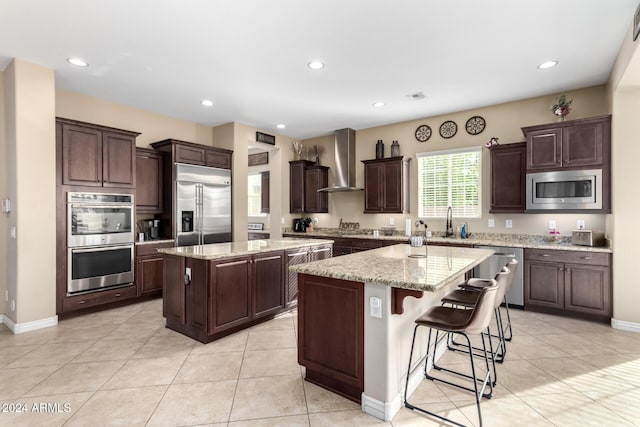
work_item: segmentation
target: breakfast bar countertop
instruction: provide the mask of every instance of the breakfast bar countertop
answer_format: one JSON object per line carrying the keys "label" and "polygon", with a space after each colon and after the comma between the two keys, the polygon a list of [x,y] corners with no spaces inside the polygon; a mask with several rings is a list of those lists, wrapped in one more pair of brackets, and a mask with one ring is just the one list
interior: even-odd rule
{"label": "breakfast bar countertop", "polygon": [[[492,255],[493,250],[458,247],[432,246],[412,247],[407,244],[400,244],[313,262],[291,266],[290,271],[317,276],[358,282],[373,283],[393,287],[425,291],[435,291],[456,280],[462,275]],[[417,258],[411,257],[417,255],[426,257]]]}
{"label": "breakfast bar countertop", "polygon": [[190,246],[163,248],[158,249],[159,253],[190,258],[209,260],[224,259],[239,256],[243,256],[269,252],[315,246],[325,244],[332,244],[334,240],[312,239],[282,238],[284,239],[265,239],[246,241],[240,241]]}

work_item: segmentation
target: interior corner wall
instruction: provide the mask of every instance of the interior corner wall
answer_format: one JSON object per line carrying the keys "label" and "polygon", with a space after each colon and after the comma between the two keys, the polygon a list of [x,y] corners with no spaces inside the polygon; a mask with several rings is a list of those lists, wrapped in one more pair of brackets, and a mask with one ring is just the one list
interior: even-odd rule
{"label": "interior corner wall", "polygon": [[[7,155],[6,151],[5,136],[6,127],[5,122],[5,110],[4,105],[5,101],[4,92],[4,72],[0,70],[0,199],[6,199],[8,195]],[[7,288],[7,258],[8,236],[8,215],[5,213],[0,213],[0,306],[0,315],[4,315],[7,309],[5,306],[5,291]]]}
{"label": "interior corner wall", "polygon": [[[5,116],[7,157],[8,193],[11,203],[8,227],[16,227],[16,237],[8,239],[7,252],[8,285],[10,308],[4,312],[16,325],[55,318],[56,308],[55,210],[56,203],[55,170],[55,79],[53,70],[23,61],[14,59],[5,71]],[[15,301],[15,309],[10,305]]]}

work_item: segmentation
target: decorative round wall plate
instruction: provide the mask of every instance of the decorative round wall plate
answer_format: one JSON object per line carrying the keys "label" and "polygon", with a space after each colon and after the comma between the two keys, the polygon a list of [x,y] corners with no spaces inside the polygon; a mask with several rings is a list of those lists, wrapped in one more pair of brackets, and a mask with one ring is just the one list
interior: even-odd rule
{"label": "decorative round wall plate", "polygon": [[446,139],[451,138],[457,133],[457,124],[453,121],[448,120],[442,123],[440,127],[439,132],[441,137]]}
{"label": "decorative round wall plate", "polygon": [[467,120],[465,128],[467,132],[471,135],[477,135],[483,132],[486,126],[486,123],[483,117],[479,116],[474,116]]}
{"label": "decorative round wall plate", "polygon": [[427,125],[421,125],[416,129],[415,134],[415,136],[416,140],[420,142],[424,142],[428,140],[431,136],[432,132],[431,128]]}

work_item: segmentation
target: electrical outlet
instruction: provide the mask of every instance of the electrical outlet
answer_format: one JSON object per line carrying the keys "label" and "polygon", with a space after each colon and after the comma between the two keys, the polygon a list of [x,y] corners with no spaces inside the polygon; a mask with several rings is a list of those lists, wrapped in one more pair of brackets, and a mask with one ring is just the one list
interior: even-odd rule
{"label": "electrical outlet", "polygon": [[394,226],[395,225],[395,221],[393,217],[389,219],[389,224],[390,226]]}
{"label": "electrical outlet", "polygon": [[370,300],[370,316],[374,318],[382,318],[382,314],[381,299],[378,297],[371,297]]}
{"label": "electrical outlet", "polygon": [[5,301],[8,301],[9,299],[9,291],[7,290],[5,290]]}
{"label": "electrical outlet", "polygon": [[314,226],[318,226],[319,222],[319,220],[316,216],[313,220],[313,222]]}
{"label": "electrical outlet", "polygon": [[555,230],[557,228],[556,225],[556,221],[554,220],[549,220],[548,223],[548,229],[553,230]]}
{"label": "electrical outlet", "polygon": [[281,224],[284,225],[285,223],[285,218],[283,217],[281,217]]}
{"label": "electrical outlet", "polygon": [[494,228],[495,226],[495,219],[491,218],[492,219],[488,219],[488,227],[490,228]]}
{"label": "electrical outlet", "polygon": [[512,225],[512,220],[510,219],[506,219],[505,222],[505,227],[508,228],[512,228],[513,224]]}
{"label": "electrical outlet", "polygon": [[577,220],[576,225],[578,230],[582,230],[585,229],[586,225],[586,224],[585,220]]}
{"label": "electrical outlet", "polygon": [[14,226],[12,227],[10,227],[10,237],[14,239],[16,238],[16,227]]}

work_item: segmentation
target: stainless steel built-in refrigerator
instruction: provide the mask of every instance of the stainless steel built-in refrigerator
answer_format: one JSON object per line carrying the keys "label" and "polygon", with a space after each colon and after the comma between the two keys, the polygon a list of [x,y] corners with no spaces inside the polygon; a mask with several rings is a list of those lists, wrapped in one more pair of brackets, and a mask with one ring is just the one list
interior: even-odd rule
{"label": "stainless steel built-in refrigerator", "polygon": [[186,246],[203,244],[227,242],[231,242],[231,174],[230,170],[177,163],[173,166],[176,168],[176,210],[175,214],[176,246]]}

